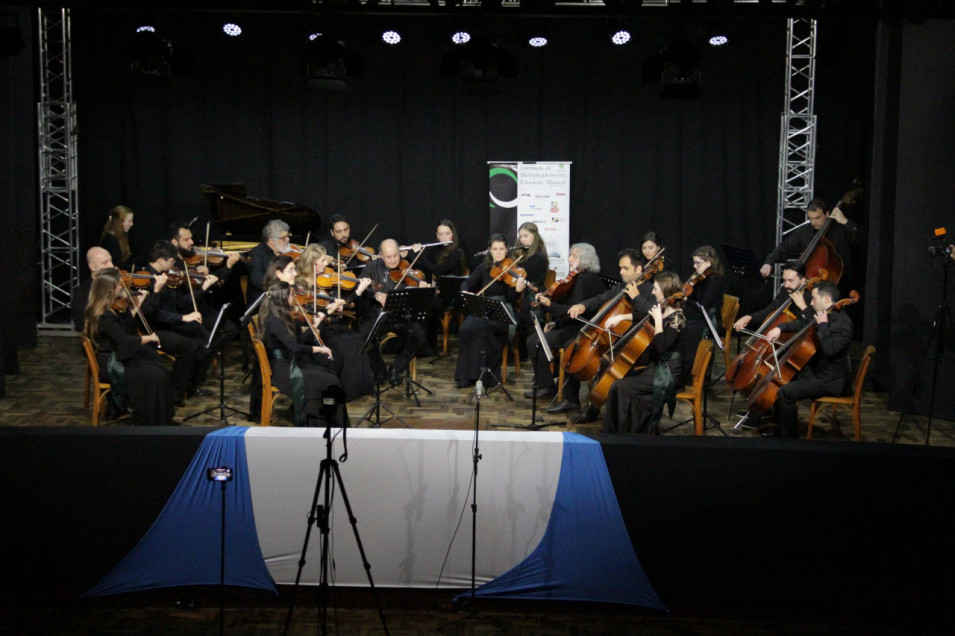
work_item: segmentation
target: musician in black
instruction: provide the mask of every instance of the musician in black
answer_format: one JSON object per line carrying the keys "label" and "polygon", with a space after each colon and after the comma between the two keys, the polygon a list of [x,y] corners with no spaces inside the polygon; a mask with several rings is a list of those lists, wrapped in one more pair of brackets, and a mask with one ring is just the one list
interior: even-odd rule
{"label": "musician in black", "polygon": [[[582,315],[592,319],[605,305],[625,292],[632,312],[609,318],[605,326],[609,328],[618,324],[623,320],[641,319],[645,317],[654,303],[652,281],[642,281],[644,271],[640,252],[632,248],[625,248],[617,254],[619,271],[622,282],[600,294],[568,308],[568,315],[572,320]],[[596,422],[599,409],[589,404],[584,410],[573,419],[574,424]],[[570,399],[579,393],[580,381],[569,374],[565,374],[564,397]]]}
{"label": "musician in black", "polygon": [[[693,251],[692,258],[694,274],[701,278],[694,283],[692,292],[687,299],[684,310],[686,321],[686,326],[683,341],[682,359],[683,367],[675,385],[682,387],[692,384],[692,371],[698,345],[708,330],[704,311],[715,328],[721,325],[723,297],[727,289],[727,284],[722,264],[716,251],[712,246],[704,245]],[[705,372],[709,374],[709,367]]]}
{"label": "musician in black", "polygon": [[71,291],[71,316],[76,332],[82,332],[84,327],[85,312],[93,279],[100,271],[114,267],[111,255],[106,249],[99,247],[92,247],[87,251],[86,260],[91,276]]}
{"label": "musician in black", "polygon": [[829,311],[839,298],[839,289],[835,284],[825,281],[819,283],[813,288],[811,298],[811,310],[806,310],[798,320],[784,323],[770,330],[766,335],[770,341],[775,341],[784,332],[797,333],[815,321],[814,337],[817,350],[807,365],[798,372],[793,379],[779,389],[775,406],[778,426],[762,434],[766,436],[794,438],[799,437],[797,401],[805,399],[813,399],[824,396],[841,396],[851,384],[849,351],[853,329],[851,318],[843,311]]}
{"label": "musician in black", "polygon": [[352,243],[350,224],[344,214],[336,213],[329,216],[329,236],[318,243],[326,249],[326,263],[333,267],[337,267],[337,263],[340,258],[343,267],[352,270],[360,270],[365,263],[355,254],[351,252],[347,255],[339,253],[345,248],[354,249],[358,244],[357,239]]}
{"label": "musician in black", "polygon": [[[154,278],[148,290],[150,294],[142,303],[141,310],[153,330],[159,335],[163,350],[176,357],[172,372],[172,382],[178,396],[201,395],[211,395],[210,391],[200,388],[214,357],[214,351],[204,348],[210,333],[202,326],[202,314],[192,306],[192,300],[187,291],[183,293],[171,287],[167,273],[174,268],[178,255],[178,250],[170,241],[160,240],[153,245],[146,270]],[[216,278],[209,274],[195,293],[200,294],[216,283]],[[180,285],[188,285],[188,280],[183,280]]]}
{"label": "musician in black", "polygon": [[790,260],[783,266],[782,275],[783,286],[769,305],[749,315],[744,315],[735,322],[733,326],[734,330],[740,331],[751,324],[756,328],[760,327],[766,319],[778,309],[791,300],[800,312],[806,309],[811,301],[810,291],[806,289],[805,266],[797,260]]}
{"label": "musician in black", "polygon": [[[415,267],[425,272],[433,283],[442,276],[461,276],[465,274],[466,262],[465,255],[460,246],[458,234],[454,223],[447,219],[441,219],[436,226],[436,238],[438,243],[449,243],[445,245],[433,245],[425,248],[419,258],[417,253],[423,248],[418,244],[411,246],[410,258],[415,261]],[[434,298],[427,326],[428,349],[433,353],[437,354],[437,339],[440,328],[440,316],[446,311],[460,305],[460,299],[456,296],[449,298],[438,293]]]}
{"label": "musician in black", "polygon": [[[548,345],[556,356],[559,348],[574,340],[582,324],[568,315],[568,311],[573,306],[605,291],[606,287],[598,275],[600,268],[599,258],[593,246],[587,243],[579,243],[571,246],[568,258],[570,272],[574,275],[573,286],[568,294],[559,301],[554,301],[542,291],[534,296],[538,303],[549,313],[550,321],[544,325],[545,337]],[[538,353],[538,337],[535,330],[527,339],[527,349],[533,360],[536,377],[537,397],[549,398],[557,394],[551,367],[543,353]],[[565,379],[565,400],[547,410],[552,413],[579,410],[579,381],[568,375]],[[534,398],[533,392],[526,392],[525,398]],[[553,368],[558,368],[560,361],[556,360]]]}
{"label": "musician in black", "polygon": [[860,226],[846,217],[838,206],[829,214],[825,201],[819,198],[813,198],[807,207],[807,223],[794,230],[773,250],[768,254],[759,272],[764,278],[770,275],[775,264],[799,258],[831,215],[834,222],[825,234],[846,266],[845,276],[851,279],[849,268],[852,260],[851,246],[859,243],[861,236]]}
{"label": "musician in black", "polygon": [[250,261],[248,265],[249,284],[247,291],[247,299],[249,304],[253,303],[264,292],[264,276],[273,257],[282,254],[287,254],[291,251],[290,238],[290,226],[285,222],[274,218],[263,227],[261,243],[249,252]]}
{"label": "musician in black", "polygon": [[[360,330],[363,335],[367,336],[379,314],[387,301],[388,294],[398,288],[403,289],[407,285],[402,279],[394,280],[392,273],[398,278],[402,271],[398,242],[392,239],[385,239],[379,246],[380,258],[371,261],[363,270],[361,277],[371,279],[371,284],[358,298],[357,308],[362,318]],[[401,382],[401,377],[407,370],[413,357],[421,355],[428,342],[423,325],[418,321],[399,321],[390,324],[390,329],[398,338],[398,354],[388,372],[388,378],[391,385],[395,386]],[[372,366],[378,366],[382,363],[372,355]],[[429,286],[426,282],[418,286]]]}
{"label": "musician in black", "polygon": [[[549,267],[549,259],[545,243],[536,224],[531,222],[525,222],[518,229],[518,244],[510,253],[510,258],[519,259],[517,265],[526,271],[526,280],[530,283],[531,287],[543,291]],[[520,297],[518,316],[517,333],[518,346],[522,360],[527,357],[528,352],[525,348],[526,339],[533,333],[533,321],[531,317],[532,310],[541,319],[543,314],[539,309],[531,307],[533,297],[530,292]]]}

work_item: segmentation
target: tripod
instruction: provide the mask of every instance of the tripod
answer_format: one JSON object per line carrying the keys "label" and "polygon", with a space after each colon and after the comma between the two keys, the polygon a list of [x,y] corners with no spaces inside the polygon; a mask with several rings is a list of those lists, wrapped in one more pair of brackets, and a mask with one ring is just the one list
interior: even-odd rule
{"label": "tripod", "polygon": [[[183,419],[184,422],[201,415],[211,414],[218,410],[219,412],[219,421],[225,425],[229,425],[227,411],[230,411],[230,414],[243,415],[249,418],[250,414],[233,407],[227,405],[224,401],[225,396],[224,385],[225,380],[224,361],[224,345],[220,339],[215,351],[218,364],[219,376],[219,404],[189,416]],[[206,348],[212,348],[227,309],[231,306],[231,303],[224,303],[221,307],[215,323],[206,344]]]}
{"label": "tripod", "polygon": [[926,432],[925,444],[929,445],[932,421],[934,413],[939,366],[944,354],[946,326],[951,322],[951,313],[947,303],[948,273],[951,262],[945,255],[943,266],[942,296],[934,317],[932,332],[927,342],[918,371],[915,375],[892,439],[893,443],[897,440],[905,417],[909,412],[913,397],[919,385],[920,379],[934,341],[935,345],[935,353],[929,401],[929,414]]}
{"label": "tripod", "polygon": [[[338,462],[332,458],[332,445],[331,426],[327,424],[324,434],[326,451],[325,457],[321,462],[315,490],[309,512],[306,532],[291,600],[283,633],[288,634],[295,606],[296,597],[303,569],[306,563],[306,556],[313,525],[317,525],[321,534],[319,597],[319,634],[324,636],[327,632],[330,553],[329,555],[330,518],[332,502],[332,488],[336,482],[341,493],[356,542],[385,634],[389,634],[385,618],[371,574],[371,566],[367,559],[357,527],[357,521],[353,513],[341,475]],[[342,457],[342,461],[347,460],[347,443],[346,450]],[[322,505],[318,504],[320,494],[323,494]],[[343,439],[347,429],[342,428]]]}

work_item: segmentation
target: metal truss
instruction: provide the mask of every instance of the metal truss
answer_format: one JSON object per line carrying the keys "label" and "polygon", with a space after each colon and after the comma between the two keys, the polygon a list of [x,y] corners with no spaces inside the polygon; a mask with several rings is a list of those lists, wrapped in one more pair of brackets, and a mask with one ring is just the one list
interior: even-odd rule
{"label": "metal truss", "polygon": [[42,307],[40,329],[72,330],[69,309],[71,290],[79,284],[79,234],[76,119],[76,112],[72,93],[70,19],[69,9],[52,10],[40,8],[38,12],[39,92],[40,97],[37,105],[40,218]]}
{"label": "metal truss", "polygon": [[789,18],[787,32],[787,71],[784,109],[781,118],[781,125],[777,193],[776,240],[777,244],[796,228],[806,222],[806,208],[813,196],[817,121],[814,112],[815,65],[817,25],[814,19],[797,19]]}

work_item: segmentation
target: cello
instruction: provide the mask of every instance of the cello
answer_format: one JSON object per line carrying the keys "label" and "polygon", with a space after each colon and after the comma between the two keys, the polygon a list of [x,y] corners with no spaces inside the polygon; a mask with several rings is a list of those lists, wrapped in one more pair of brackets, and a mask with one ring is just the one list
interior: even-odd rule
{"label": "cello", "polygon": [[[796,319],[790,308],[793,303],[791,297],[772,313],[748,339],[743,346],[743,350],[732,360],[726,371],[726,381],[734,392],[751,388],[761,378],[762,363],[771,352],[772,348],[770,343],[762,337],[766,333],[778,325]],[[818,276],[807,280],[805,284],[796,289],[791,295],[805,291],[810,291],[816,283],[826,280],[828,272],[824,269],[818,269]],[[786,333],[784,343],[791,338],[791,334]]]}
{"label": "cello", "polygon": [[[623,320],[609,330],[606,326],[608,319],[613,316],[631,313],[630,299],[626,292],[628,285],[625,285],[619,293],[601,307],[591,321],[585,324],[572,344],[566,347],[560,363],[566,371],[582,381],[588,381],[599,372],[601,358],[607,352],[623,337],[633,323]],[[665,247],[646,265],[640,278],[635,280],[639,283],[651,279],[663,269],[662,255]]]}
{"label": "cello", "polygon": [[[587,398],[592,406],[599,408],[606,402],[611,387],[616,380],[623,378],[634,368],[653,340],[655,327],[649,314],[624,334],[623,340],[627,341],[612,360],[606,354],[602,357],[600,366],[605,368]],[[663,310],[675,301],[684,299],[692,293],[695,285],[709,276],[712,272],[712,265],[701,273],[696,273],[685,283],[680,291],[668,297],[660,304]]]}
{"label": "cello", "polygon": [[[783,345],[781,356],[777,351],[778,367],[771,358],[763,361],[761,367],[765,369],[765,374],[757,383],[748,397],[747,406],[756,413],[763,414],[769,411],[775,402],[780,389],[793,379],[798,372],[807,365],[817,350],[814,334],[817,322],[812,320]],[[859,292],[852,290],[847,298],[840,300],[829,307],[826,312],[827,314],[858,302]]]}

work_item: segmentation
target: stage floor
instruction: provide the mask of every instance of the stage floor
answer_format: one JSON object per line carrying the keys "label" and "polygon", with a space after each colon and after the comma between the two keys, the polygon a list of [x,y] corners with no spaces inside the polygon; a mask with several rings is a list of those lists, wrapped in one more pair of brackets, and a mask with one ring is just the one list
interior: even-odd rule
{"label": "stage floor", "polygon": [[[6,376],[7,396],[0,400],[0,426],[90,426],[90,410],[83,408],[83,383],[84,361],[78,336],[40,336],[37,348],[19,350],[20,375]],[[452,333],[449,343],[450,356],[439,359],[426,359],[418,361],[418,380],[435,394],[420,394],[421,407],[398,391],[386,391],[381,398],[413,429],[468,429],[474,426],[474,406],[467,403],[471,390],[457,389],[453,380],[456,338]],[[497,389],[481,403],[481,427],[485,429],[529,424],[531,420],[531,401],[522,395],[531,388],[532,376],[529,364],[522,362],[520,374],[515,371],[512,355],[509,366],[506,386],[514,400],[510,401]],[[887,393],[865,392],[862,409],[862,442],[891,442],[899,420],[899,413],[886,408]],[[707,435],[747,438],[759,437],[756,431],[733,427],[740,417],[730,415],[731,393],[722,381],[717,381],[709,392],[708,413],[722,423],[721,427],[707,430]],[[243,383],[240,348],[234,343],[226,354],[226,403],[243,410],[249,409],[248,382]],[[814,438],[831,441],[851,438],[852,426],[850,414],[843,409],[835,423],[827,412],[820,415],[814,428]],[[191,398],[175,415],[178,421],[218,404],[218,373],[214,368],[204,387],[215,392],[215,396]],[[578,432],[600,432],[599,423],[577,426],[569,420],[576,414],[549,416],[542,412],[546,404],[539,402],[536,422],[554,423],[546,430]],[[929,441],[932,446],[955,447],[955,422],[935,418],[932,423]],[[925,444],[927,417],[908,416],[898,442],[909,444]],[[366,412],[375,398],[367,395],[347,405],[354,425]],[[291,402],[281,395],[276,403],[273,425],[286,426],[292,424],[283,417]],[[211,427],[221,424],[216,417],[203,415],[188,421],[188,426]],[[689,405],[680,402],[672,418],[674,424],[691,417]],[[693,435],[692,423],[671,430],[666,435]],[[724,369],[722,356],[717,356],[712,377],[719,377]],[[808,416],[807,403],[799,409],[804,432]],[[130,421],[122,419],[114,422],[101,422],[101,426],[128,426]],[[243,416],[230,418],[230,424],[249,425]],[[854,343],[854,364],[861,355],[862,344]],[[735,411],[745,406],[739,398],[732,406]],[[402,427],[401,423],[392,420],[385,427]],[[584,389],[580,399],[587,399]],[[878,355],[872,364],[879,364]],[[665,417],[662,426],[669,425]]]}

